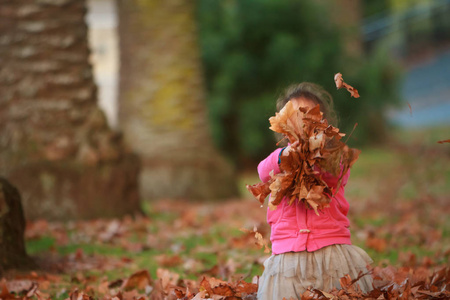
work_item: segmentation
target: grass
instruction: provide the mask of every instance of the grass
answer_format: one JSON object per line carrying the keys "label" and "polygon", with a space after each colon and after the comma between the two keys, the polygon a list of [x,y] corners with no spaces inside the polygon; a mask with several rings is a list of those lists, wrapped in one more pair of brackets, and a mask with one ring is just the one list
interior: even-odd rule
{"label": "grass", "polygon": [[26,241],[26,249],[28,254],[31,255],[47,252],[53,247],[55,243],[55,239],[52,237],[47,236],[43,236],[39,238]]}

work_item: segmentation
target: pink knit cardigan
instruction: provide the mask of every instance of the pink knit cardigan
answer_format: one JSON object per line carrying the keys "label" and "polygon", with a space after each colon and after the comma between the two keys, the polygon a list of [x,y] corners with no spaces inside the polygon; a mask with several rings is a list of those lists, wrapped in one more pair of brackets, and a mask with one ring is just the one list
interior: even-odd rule
{"label": "pink knit cardigan", "polygon": [[[314,210],[308,208],[301,202],[296,201],[288,206],[288,199],[285,197],[275,210],[268,209],[267,214],[267,221],[271,227],[272,254],[278,254],[292,252],[307,251],[311,252],[332,244],[351,244],[349,226],[349,222],[347,215],[349,209],[349,205],[344,196],[344,188],[347,182],[349,176],[349,172],[347,172],[338,191],[332,199],[329,207],[319,211],[319,216],[315,214]],[[272,153],[258,165],[258,171],[260,179],[266,183],[271,178],[269,174],[273,169],[275,175],[280,172],[278,158],[282,149],[277,149]],[[327,173],[323,173],[321,176],[329,186],[336,186],[338,179]]]}

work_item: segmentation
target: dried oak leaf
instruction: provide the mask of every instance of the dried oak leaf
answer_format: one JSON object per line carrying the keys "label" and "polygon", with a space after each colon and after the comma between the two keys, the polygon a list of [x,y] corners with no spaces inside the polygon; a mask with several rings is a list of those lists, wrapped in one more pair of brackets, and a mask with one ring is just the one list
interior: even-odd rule
{"label": "dried oak leaf", "polygon": [[337,89],[344,88],[345,88],[350,92],[351,96],[355,98],[359,98],[360,96],[357,89],[354,88],[348,84],[344,82],[341,72],[334,75],[334,80],[336,84]]}

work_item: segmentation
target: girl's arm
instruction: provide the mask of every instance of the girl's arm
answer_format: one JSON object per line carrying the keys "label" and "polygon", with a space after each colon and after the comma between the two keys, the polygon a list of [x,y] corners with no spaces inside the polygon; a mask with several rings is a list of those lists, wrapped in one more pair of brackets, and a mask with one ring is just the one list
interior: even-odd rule
{"label": "girl's arm", "polygon": [[293,142],[295,143],[289,144],[288,145],[288,146],[282,149],[281,155],[284,156],[288,156],[290,151],[297,151],[298,146],[299,148],[300,142],[298,141]]}
{"label": "girl's arm", "polygon": [[260,178],[262,182],[266,182],[270,180],[271,176],[270,177],[270,173],[272,170],[274,175],[280,172],[280,170],[278,162],[279,156],[282,150],[280,147],[279,149],[277,149],[273,152],[265,159],[259,163],[258,168],[258,173]]}

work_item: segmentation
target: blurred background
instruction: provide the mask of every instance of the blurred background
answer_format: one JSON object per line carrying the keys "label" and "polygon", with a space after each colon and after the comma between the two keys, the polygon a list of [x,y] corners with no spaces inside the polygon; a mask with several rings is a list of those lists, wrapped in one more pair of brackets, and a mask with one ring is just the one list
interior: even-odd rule
{"label": "blurred background", "polygon": [[[79,203],[103,203],[99,199],[109,199],[112,185],[115,189],[115,204],[123,207],[106,213],[112,216],[139,210],[140,199],[219,199],[239,196],[243,185],[236,180],[243,173],[254,172],[256,164],[276,147],[267,119],[275,113],[275,99],[289,84],[305,81],[319,83],[333,96],[339,117],[339,128],[348,134],[355,129],[347,143],[356,147],[400,146],[401,142],[428,141],[434,148],[436,141],[448,138],[450,97],[450,0],[397,0],[369,1],[359,0],[319,1],[228,0],[168,1],[61,0],[57,1],[23,1],[5,4],[2,46],[4,64],[2,74],[2,173],[20,187],[24,195],[26,215],[63,217],[67,213],[76,217],[92,217],[106,214],[101,205],[92,204],[82,212],[72,213]],[[359,90],[361,98],[353,99],[345,90],[336,90],[333,78],[336,72],[342,72],[345,81]],[[55,203],[64,208],[58,213],[51,212]],[[45,209],[32,204],[50,201]]]}
{"label": "blurred background", "polygon": [[[206,101],[208,106],[214,141],[235,162],[253,164],[273,148],[273,138],[267,130],[267,119],[274,114],[274,102],[279,93],[289,84],[306,80],[321,83],[334,96],[341,119],[341,128],[348,133],[357,122],[354,142],[360,144],[386,142],[386,127],[419,128],[449,124],[450,86],[450,20],[446,17],[450,11],[450,2],[445,0],[431,1],[384,0],[380,1],[339,1],[336,5],[318,1],[302,3],[298,1],[243,1],[197,1],[196,14],[201,54],[207,91]],[[90,0],[87,18],[95,77],[99,88],[99,104],[106,113],[111,126],[117,127],[118,52],[117,11],[113,0]],[[356,100],[341,91],[335,91],[332,78],[335,72],[343,72],[345,80],[360,89],[363,98]]]}
{"label": "blurred background", "polygon": [[[450,144],[436,142],[450,139],[450,0],[195,0],[0,0],[0,174],[18,188],[27,222],[25,232],[27,251],[64,274],[61,282],[86,282],[82,275],[75,280],[68,275],[79,270],[94,274],[92,283],[103,278],[105,268],[113,268],[108,280],[146,268],[155,277],[159,267],[166,267],[188,278],[196,278],[205,272],[223,278],[243,273],[247,279],[262,272],[263,251],[255,247],[254,227],[268,239],[269,229],[265,221],[265,212],[246,190],[245,185],[259,182],[255,166],[277,146],[268,119],[275,114],[275,100],[289,84],[308,81],[322,85],[334,98],[341,131],[351,135],[347,143],[363,150],[352,170],[345,194],[351,205],[349,215],[354,243],[366,249],[378,265],[397,265],[428,268],[448,264],[450,253]],[[333,78],[340,71],[345,81],[357,89],[361,97],[354,100],[346,90],[337,90]],[[9,224],[17,225],[21,219],[15,214]],[[251,228],[245,232],[238,231],[240,227]]]}

